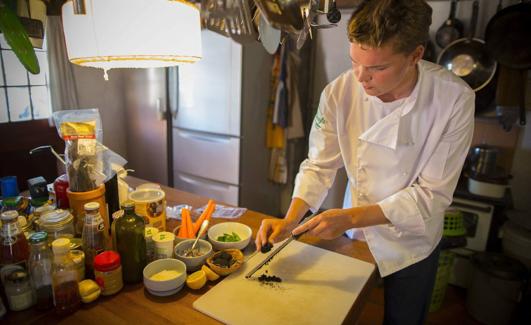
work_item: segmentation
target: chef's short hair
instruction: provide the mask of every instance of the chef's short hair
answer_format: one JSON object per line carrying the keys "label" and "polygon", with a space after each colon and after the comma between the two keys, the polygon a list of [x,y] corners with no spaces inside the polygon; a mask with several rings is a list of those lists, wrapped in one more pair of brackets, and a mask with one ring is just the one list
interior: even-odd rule
{"label": "chef's short hair", "polygon": [[395,52],[408,54],[412,51],[419,45],[425,45],[429,38],[429,27],[431,24],[432,8],[423,0],[365,0],[356,8],[349,21],[347,30],[349,41],[358,43],[373,48],[379,47],[392,40]]}

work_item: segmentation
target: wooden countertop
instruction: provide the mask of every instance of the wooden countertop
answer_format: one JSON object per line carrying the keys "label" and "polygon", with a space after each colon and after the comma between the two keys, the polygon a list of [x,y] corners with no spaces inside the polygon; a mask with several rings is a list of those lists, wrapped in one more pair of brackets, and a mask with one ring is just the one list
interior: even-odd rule
{"label": "wooden countertop", "polygon": [[[186,287],[178,293],[170,297],[156,297],[151,295],[143,288],[143,284],[125,285],[123,290],[114,296],[106,297],[101,296],[97,301],[90,304],[85,304],[74,314],[61,318],[55,315],[54,311],[41,312],[31,309],[19,312],[8,312],[1,323],[26,324],[30,323],[99,324],[163,324],[173,323],[178,324],[219,324],[219,322],[193,309],[192,303],[218,282],[210,282],[203,288],[196,291],[191,290]],[[365,242],[353,241],[345,237],[329,241],[303,236],[301,241],[349,256],[374,264],[374,260]],[[163,186],[168,204],[190,204],[195,208],[205,205],[208,199],[186,192]],[[358,318],[372,288],[376,285],[377,273],[376,268],[357,299],[345,321],[351,325]],[[249,225],[253,230],[254,237],[262,219],[270,216],[249,210],[239,219],[235,220]],[[127,181],[133,187],[145,182],[137,178],[128,177]],[[175,226],[175,221],[169,221],[168,228]],[[223,221],[223,219],[213,219],[214,223]],[[5,299],[3,305],[7,305]]]}

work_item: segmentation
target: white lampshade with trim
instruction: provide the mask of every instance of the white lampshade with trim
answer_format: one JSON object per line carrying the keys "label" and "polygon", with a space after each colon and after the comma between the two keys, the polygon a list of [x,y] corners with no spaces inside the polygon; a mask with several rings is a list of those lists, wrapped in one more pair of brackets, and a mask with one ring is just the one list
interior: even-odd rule
{"label": "white lampshade with trim", "polygon": [[86,14],[74,14],[73,1],[69,0],[62,6],[62,17],[69,62],[83,66],[100,68],[107,70],[114,68],[142,68],[165,67],[197,62],[201,57],[201,33],[199,9],[194,5],[183,0],[85,0]]}

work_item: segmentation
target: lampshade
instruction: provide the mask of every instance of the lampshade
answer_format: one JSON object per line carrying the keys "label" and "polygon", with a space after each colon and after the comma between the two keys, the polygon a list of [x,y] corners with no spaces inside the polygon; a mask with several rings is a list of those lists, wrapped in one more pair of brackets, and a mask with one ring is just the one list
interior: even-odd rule
{"label": "lampshade", "polygon": [[201,57],[201,47],[200,14],[197,7],[183,0],[85,0],[86,14],[75,14],[73,1],[69,0],[62,6],[62,17],[69,62],[83,66],[101,68],[105,70],[116,68],[145,68],[174,66],[180,64],[197,62]]}

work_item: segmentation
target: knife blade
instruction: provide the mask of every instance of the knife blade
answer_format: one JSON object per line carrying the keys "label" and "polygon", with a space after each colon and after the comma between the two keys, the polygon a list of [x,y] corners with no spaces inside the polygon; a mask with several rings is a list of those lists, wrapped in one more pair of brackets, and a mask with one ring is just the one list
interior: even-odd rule
{"label": "knife blade", "polygon": [[[266,264],[276,255],[292,241],[297,239],[308,231],[308,230],[296,235],[291,234],[291,236],[286,240],[277,248],[272,252],[261,262],[249,272],[245,275],[245,278],[249,278]],[[305,223],[311,219],[319,213],[315,213],[311,215],[302,220],[301,225]]]}

